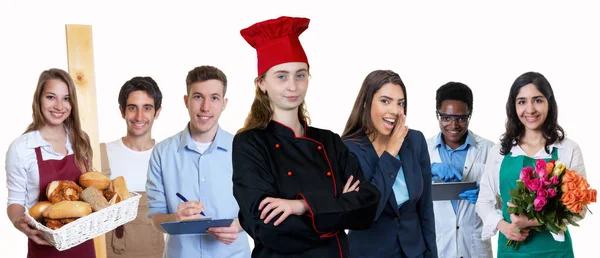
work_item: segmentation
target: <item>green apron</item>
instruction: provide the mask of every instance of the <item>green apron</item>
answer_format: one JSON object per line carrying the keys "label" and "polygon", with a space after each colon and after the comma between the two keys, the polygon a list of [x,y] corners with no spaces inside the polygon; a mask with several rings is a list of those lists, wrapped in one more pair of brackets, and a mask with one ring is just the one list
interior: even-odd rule
{"label": "green apron", "polygon": [[[508,248],[505,246],[508,240],[502,233],[499,233],[498,242],[498,258],[509,257],[533,257],[556,258],[567,258],[574,257],[571,239],[569,231],[565,231],[565,241],[561,242],[555,241],[550,232],[546,231],[539,232],[532,229],[529,234],[526,240],[520,244],[518,250],[514,250],[512,246]],[[523,167],[530,166],[535,169],[535,159],[523,155],[514,157],[511,156],[512,153],[508,153],[503,160],[500,168],[499,179],[500,195],[502,202],[502,214],[505,221],[511,223],[510,215],[507,211],[507,207],[506,202],[511,200],[509,192],[517,187],[516,181],[520,178],[520,173]],[[553,147],[552,154],[552,159],[557,160],[558,158],[557,149]],[[545,158],[546,162],[550,160]]]}

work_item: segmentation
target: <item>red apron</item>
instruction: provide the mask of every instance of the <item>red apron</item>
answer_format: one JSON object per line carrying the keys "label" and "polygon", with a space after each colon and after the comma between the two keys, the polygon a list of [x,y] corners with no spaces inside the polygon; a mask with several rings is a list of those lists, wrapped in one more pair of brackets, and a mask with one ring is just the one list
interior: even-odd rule
{"label": "red apron", "polygon": [[[65,156],[62,160],[44,160],[43,161],[40,147],[35,148],[39,171],[39,185],[40,193],[37,201],[48,201],[47,197],[45,193],[46,186],[51,182],[55,180],[70,180],[76,182],[81,174],[81,173],[75,162],[74,156],[73,154]],[[67,250],[62,251],[58,251],[55,247],[51,246],[38,245],[30,239],[28,239],[28,258],[36,258],[40,257],[49,258],[70,258],[74,257],[89,258],[96,258],[93,240],[91,239]]]}

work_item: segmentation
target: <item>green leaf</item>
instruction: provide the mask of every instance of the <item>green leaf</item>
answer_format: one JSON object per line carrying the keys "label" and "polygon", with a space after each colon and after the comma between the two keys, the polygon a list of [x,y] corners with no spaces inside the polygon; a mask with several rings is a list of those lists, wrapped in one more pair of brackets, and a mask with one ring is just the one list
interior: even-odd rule
{"label": "green leaf", "polygon": [[534,207],[533,203],[531,201],[527,206],[526,210],[528,211],[526,212],[530,212],[533,211]]}
{"label": "green leaf", "polygon": [[540,224],[545,224],[544,219],[542,217],[539,213],[535,213],[535,217],[538,221]]}
{"label": "green leaf", "polygon": [[567,218],[566,216],[566,219],[570,224],[575,226],[579,226],[579,224],[578,224],[573,220],[572,219],[572,218],[568,216]]}
{"label": "green leaf", "polygon": [[516,214],[517,210],[517,208],[513,207],[508,207],[507,209],[507,213],[512,214]]}
{"label": "green leaf", "polygon": [[552,223],[548,223],[547,225],[546,223],[547,229],[551,232],[552,232],[556,234],[560,232],[561,231],[560,227],[557,226]]}

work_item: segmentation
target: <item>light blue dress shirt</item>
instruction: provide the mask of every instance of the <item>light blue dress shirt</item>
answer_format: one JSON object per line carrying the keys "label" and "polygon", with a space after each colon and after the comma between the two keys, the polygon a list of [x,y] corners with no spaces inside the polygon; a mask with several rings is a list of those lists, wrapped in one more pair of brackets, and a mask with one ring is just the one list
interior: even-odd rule
{"label": "light blue dress shirt", "polygon": [[[219,128],[212,143],[204,153],[200,153],[190,134],[189,127],[187,126],[183,131],[159,143],[154,147],[150,161],[146,186],[146,190],[148,197],[149,218],[156,213],[172,214],[176,212],[178,205],[182,202],[176,195],[177,191],[189,200],[199,201],[204,203],[206,217],[216,219],[237,218],[239,209],[232,191],[232,160],[231,156],[233,135]],[[230,245],[222,244],[211,234],[191,235],[169,235],[165,247],[164,257],[175,258],[219,258],[224,257],[243,258],[250,257],[249,243],[246,232],[240,232],[236,241]]]}
{"label": "light blue dress shirt", "polygon": [[[401,166],[399,170],[394,183],[392,187],[394,194],[398,207],[399,207],[405,202],[409,199],[409,195],[402,166]],[[400,156],[398,155],[395,157],[399,160],[400,160]]]}
{"label": "light blue dress shirt", "polygon": [[[455,149],[451,149],[449,146],[444,143],[442,137],[442,133],[439,133],[437,138],[436,147],[438,150],[442,163],[448,164],[456,169],[462,174],[464,166],[468,152],[469,146],[475,146],[476,142],[473,137],[469,130],[464,144]],[[457,210],[458,201],[456,200],[451,200],[452,204],[455,214]]]}

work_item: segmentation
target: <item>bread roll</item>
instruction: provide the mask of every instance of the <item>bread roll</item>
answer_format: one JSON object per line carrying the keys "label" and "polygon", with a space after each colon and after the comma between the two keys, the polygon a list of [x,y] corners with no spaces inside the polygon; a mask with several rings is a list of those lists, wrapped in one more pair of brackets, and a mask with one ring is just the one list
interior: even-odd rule
{"label": "bread roll", "polygon": [[110,184],[110,180],[109,177],[102,173],[94,171],[90,171],[90,172],[83,173],[79,178],[79,183],[82,187],[86,188],[91,186],[101,190],[108,188]]}
{"label": "bread roll", "polygon": [[108,201],[112,199],[115,194],[116,196],[116,192],[113,191],[109,189],[106,189],[102,191],[102,193],[106,200]]}
{"label": "bread roll", "polygon": [[51,219],[79,218],[90,214],[92,210],[91,206],[87,203],[79,201],[63,201],[56,203],[44,210],[43,215],[45,217]]}
{"label": "bread roll", "polygon": [[109,201],[109,205],[112,205],[117,203],[121,201],[121,199],[117,193],[115,193]]}
{"label": "bread roll", "polygon": [[89,204],[94,212],[98,211],[110,205],[109,204],[108,202],[104,197],[96,188],[92,187],[89,187],[84,190],[83,191],[81,195],[81,199],[85,202]]}
{"label": "bread roll", "polygon": [[43,211],[52,205],[52,203],[48,201],[42,201],[37,203],[29,209],[29,213],[31,217],[40,222],[41,222],[43,218]]}
{"label": "bread roll", "polygon": [[121,200],[119,201],[123,201],[131,197],[127,187],[125,180],[123,176],[120,176],[113,179],[110,185],[110,189],[118,194]]}

